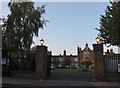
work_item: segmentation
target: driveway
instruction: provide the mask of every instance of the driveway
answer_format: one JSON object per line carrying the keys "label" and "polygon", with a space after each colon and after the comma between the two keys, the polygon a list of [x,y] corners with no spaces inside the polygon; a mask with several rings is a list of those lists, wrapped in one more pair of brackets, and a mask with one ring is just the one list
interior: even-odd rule
{"label": "driveway", "polygon": [[94,77],[94,72],[60,72],[53,70],[52,71],[52,72],[50,76],[49,75],[48,79],[44,80],[34,80],[36,79],[32,80],[28,79],[8,78],[4,77],[6,78],[3,78],[3,82],[2,83],[4,84],[2,88],[57,88],[55,87],[60,88],[76,88],[74,87],[80,88],[78,87],[83,88],[89,88],[87,87],[92,88],[120,88],[120,83],[114,82],[116,83],[112,82],[92,82],[92,80]]}
{"label": "driveway", "polygon": [[54,70],[52,70],[51,74],[48,78],[48,80],[58,80],[71,81],[92,81],[93,77],[94,79],[94,74],[96,73],[92,72],[62,72]]}

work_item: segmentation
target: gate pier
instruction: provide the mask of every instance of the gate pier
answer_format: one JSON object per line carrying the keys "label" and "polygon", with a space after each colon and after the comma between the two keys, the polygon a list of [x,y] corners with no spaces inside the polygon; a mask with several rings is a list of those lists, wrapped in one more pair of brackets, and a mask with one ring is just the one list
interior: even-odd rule
{"label": "gate pier", "polygon": [[52,53],[48,52],[47,47],[48,46],[41,45],[39,46],[35,46],[37,47],[36,52],[36,67],[35,78],[38,79],[42,79],[40,80],[45,79],[46,79],[49,74],[50,74],[51,68],[50,69],[51,61],[50,63],[51,59],[51,55],[50,54]]}
{"label": "gate pier", "polygon": [[95,60],[94,64],[95,63],[94,65],[95,69],[95,79],[100,80],[100,81],[104,80],[104,64],[103,60],[104,62],[103,49],[103,44],[93,44],[94,54],[95,58],[94,62]]}

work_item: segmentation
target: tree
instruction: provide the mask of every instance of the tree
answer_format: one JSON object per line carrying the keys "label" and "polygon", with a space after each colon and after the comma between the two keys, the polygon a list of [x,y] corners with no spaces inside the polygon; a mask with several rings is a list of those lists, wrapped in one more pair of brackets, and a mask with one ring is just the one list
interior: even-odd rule
{"label": "tree", "polygon": [[46,23],[46,20],[44,20],[43,15],[45,12],[45,8],[44,10],[45,5],[44,5],[40,7],[35,8],[34,6],[34,2],[9,2],[8,5],[9,9],[10,7],[10,12],[11,12],[7,17],[5,20],[3,25],[2,26],[2,46],[3,44],[2,48],[7,49],[11,49],[17,52],[17,57],[21,59],[21,62],[25,61],[31,57],[29,56],[31,44],[33,43],[33,35],[38,36],[38,32],[40,28],[43,28]]}
{"label": "tree", "polygon": [[89,68],[89,65],[90,67],[93,63],[90,61],[87,61],[80,63],[86,66],[86,68]]}
{"label": "tree", "polygon": [[36,59],[35,55],[36,57],[36,47],[32,47],[30,51],[29,57],[30,56],[28,59],[27,66],[27,70],[30,71],[35,71],[36,63],[35,57]]}
{"label": "tree", "polygon": [[96,28],[99,32],[98,36],[102,38],[100,39],[102,39],[104,44],[107,44],[115,46],[119,46],[120,48],[120,1],[118,2],[111,2],[111,4],[109,7],[108,5],[105,11],[105,15],[101,15],[100,22],[100,28]]}
{"label": "tree", "polygon": [[60,60],[56,58],[54,60],[53,58],[52,64],[56,65],[54,66],[57,67],[58,67],[60,63]]}
{"label": "tree", "polygon": [[71,62],[70,58],[65,58],[63,62],[63,66],[70,66]]}

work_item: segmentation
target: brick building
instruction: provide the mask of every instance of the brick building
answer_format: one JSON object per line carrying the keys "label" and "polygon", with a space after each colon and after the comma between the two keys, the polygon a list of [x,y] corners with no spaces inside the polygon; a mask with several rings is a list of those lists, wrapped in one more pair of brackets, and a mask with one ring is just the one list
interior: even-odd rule
{"label": "brick building", "polygon": [[64,50],[63,55],[59,54],[61,55],[53,55],[51,59],[52,64],[53,64],[57,67],[64,67],[79,68],[81,66],[86,64],[86,63],[90,64],[88,63],[93,63],[89,65],[91,66],[89,67],[93,67],[94,65],[94,57],[93,50],[91,50],[88,46],[88,44],[85,44],[85,48],[84,46],[83,50],[79,47],[77,47],[77,55],[71,55],[73,54],[67,55],[66,54],[66,50]]}

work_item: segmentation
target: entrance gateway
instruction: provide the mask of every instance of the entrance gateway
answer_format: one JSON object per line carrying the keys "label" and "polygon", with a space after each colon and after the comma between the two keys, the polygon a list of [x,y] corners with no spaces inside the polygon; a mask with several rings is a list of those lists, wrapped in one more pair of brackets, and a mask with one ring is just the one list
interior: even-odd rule
{"label": "entrance gateway", "polygon": [[[40,79],[40,78],[44,79],[49,77],[47,76],[51,74],[53,77],[52,72],[56,71],[54,70],[51,71],[51,60],[52,56],[50,52],[49,53],[46,46],[37,46],[36,62],[36,78]],[[108,80],[108,76],[106,76],[105,70],[105,66],[106,64],[104,62],[104,58],[105,60],[103,53],[103,44],[93,44],[94,62],[95,75],[92,77],[96,80],[101,80],[99,81],[103,80],[102,81]],[[115,80],[120,80],[119,77],[120,79],[120,74],[117,74],[115,77],[114,75]],[[110,76],[113,77],[113,75],[110,73],[112,75],[109,75],[109,78]],[[60,76],[59,74],[58,76]],[[72,75],[71,76],[72,78]],[[116,79],[117,78],[119,79]]]}
{"label": "entrance gateway", "polygon": [[[47,50],[47,46],[37,46],[36,59],[36,78],[41,79],[42,77],[42,79],[50,77],[48,78],[51,79],[58,79],[56,78],[63,80],[61,79],[66,80],[81,80],[79,79],[84,80],[92,80],[94,77],[94,73],[93,71],[89,73],[87,72],[90,71],[86,69],[92,69],[92,70],[94,69],[93,65],[94,65],[93,53],[93,49],[92,51],[88,46],[88,44],[86,44],[84,49],[82,50],[78,47],[77,49],[78,55],[66,55],[66,51],[65,50],[63,55],[54,55],[52,56],[50,52]],[[53,65],[54,66],[54,70],[51,70],[50,68],[51,66],[49,65]],[[89,65],[85,64],[88,63]],[[80,62],[81,59],[81,64]],[[82,66],[83,64],[83,68]],[[49,74],[50,76],[48,76]],[[51,72],[51,75],[50,74]]]}
{"label": "entrance gateway", "polygon": [[63,51],[63,56],[62,54],[58,55],[52,55],[51,60],[51,64],[54,64],[55,67],[60,68],[66,68],[64,67],[69,68],[78,68],[82,69],[87,68],[94,68],[94,54],[93,50],[91,50],[88,46],[88,44],[85,44],[85,48],[81,49],[80,47],[77,47],[77,55],[71,55],[73,54],[68,55],[66,54],[66,50]]}
{"label": "entrance gateway", "polygon": [[[45,79],[51,77],[51,80],[53,76],[53,78],[57,78],[57,74],[53,74],[53,73],[57,73],[59,74],[58,76],[62,78],[63,77],[64,79],[65,75],[67,78],[67,73],[73,73],[73,71],[75,75],[71,74],[70,74],[68,78],[81,80],[82,79],[81,77],[86,80],[88,75],[84,77],[83,76],[79,75],[82,77],[77,76],[76,74],[81,73],[79,72],[81,68],[77,68],[80,67],[79,64],[83,64],[82,63],[72,60],[70,63],[69,60],[66,60],[66,62],[61,62],[60,63],[56,62],[54,62],[54,64],[56,63],[59,63],[58,64],[54,70],[51,70],[51,63],[53,63],[52,60],[51,59],[56,56],[52,56],[51,54],[52,53],[48,51],[47,46],[41,45],[38,46],[36,46],[36,68],[34,72],[27,72],[18,70],[12,71],[14,70],[10,69],[10,66],[13,66],[11,62],[11,60],[15,60],[13,59],[16,58],[16,61],[20,59],[16,57],[14,57],[10,54],[8,53],[2,52],[2,54],[5,53],[4,57],[7,53],[9,58],[5,57],[4,58],[2,56],[2,59],[7,59],[4,61],[9,61],[9,64],[4,64],[4,66],[2,66],[2,70],[3,74],[2,76],[5,76],[4,72],[6,72],[7,76],[22,78],[28,78]],[[93,44],[93,48],[94,62],[94,67],[95,73],[96,74],[92,75],[91,81],[93,79],[97,80],[110,81],[120,81],[120,74],[119,70],[120,58],[120,54],[111,53],[107,52],[107,54],[103,55],[103,44]],[[87,52],[80,54],[78,54],[78,56],[71,55],[67,56],[65,53],[67,52],[64,52],[64,56],[60,55],[61,58],[65,58],[67,59],[73,57],[71,58],[75,57],[74,58],[81,57],[82,54],[88,56],[84,56],[84,59],[89,61],[88,59],[89,53]],[[63,70],[57,70],[59,67],[61,63],[63,67],[65,69]],[[61,71],[66,72],[65,74],[59,73]],[[78,49],[78,52],[82,51],[79,47]],[[82,50],[85,50],[89,48],[86,48]],[[86,71],[83,67],[84,72]],[[18,65],[18,63],[17,65],[16,63],[16,68]],[[6,68],[3,67],[5,67],[6,65]],[[58,60],[57,58],[56,60]],[[20,62],[19,64],[20,65]],[[87,68],[87,65],[86,66]],[[76,70],[77,69],[79,70]]]}

